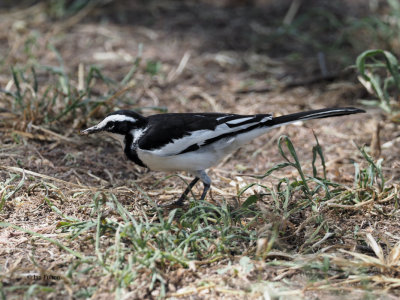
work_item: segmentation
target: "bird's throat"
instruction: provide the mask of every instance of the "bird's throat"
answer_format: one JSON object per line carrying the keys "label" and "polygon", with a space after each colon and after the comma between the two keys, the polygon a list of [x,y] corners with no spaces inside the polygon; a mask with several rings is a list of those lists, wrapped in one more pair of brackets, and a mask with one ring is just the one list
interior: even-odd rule
{"label": "bird's throat", "polygon": [[132,134],[128,134],[125,136],[124,145],[124,152],[128,159],[132,161],[138,165],[143,167],[147,167],[140,159],[138,155],[136,150],[137,148],[137,144],[134,140],[134,136]]}

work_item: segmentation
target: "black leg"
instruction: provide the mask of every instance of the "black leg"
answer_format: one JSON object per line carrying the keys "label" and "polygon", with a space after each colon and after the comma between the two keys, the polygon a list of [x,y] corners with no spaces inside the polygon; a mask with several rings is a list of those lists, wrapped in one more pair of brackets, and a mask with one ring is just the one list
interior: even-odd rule
{"label": "black leg", "polygon": [[211,184],[211,180],[203,169],[198,171],[194,171],[190,172],[191,174],[195,176],[195,177],[189,184],[183,193],[178,200],[168,204],[162,205],[161,206],[161,207],[182,206],[187,196],[197,182],[200,180],[204,183],[204,187],[200,200],[204,200],[210,188]]}
{"label": "black leg", "polygon": [[185,201],[186,197],[188,194],[192,189],[197,182],[198,182],[199,178],[197,177],[195,177],[189,184],[178,200],[173,202],[166,205],[162,205],[161,207],[166,206],[166,207],[173,206],[182,206],[184,201]]}
{"label": "black leg", "polygon": [[193,175],[197,177],[203,182],[204,186],[204,187],[200,200],[204,200],[211,185],[211,180],[208,176],[204,170],[200,170],[198,171],[192,172]]}
{"label": "black leg", "polygon": [[204,200],[208,191],[209,190],[211,185],[208,183],[204,183],[204,187],[203,192],[201,196],[200,200]]}
{"label": "black leg", "polygon": [[199,178],[197,177],[195,177],[189,184],[183,193],[177,201],[176,203],[180,205],[182,205],[188,194],[192,189],[197,182],[198,182]]}

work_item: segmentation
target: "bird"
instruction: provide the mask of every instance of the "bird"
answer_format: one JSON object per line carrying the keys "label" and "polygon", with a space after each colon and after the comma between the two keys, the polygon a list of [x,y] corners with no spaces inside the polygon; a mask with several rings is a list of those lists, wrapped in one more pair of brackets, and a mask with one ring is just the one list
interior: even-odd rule
{"label": "bird", "polygon": [[102,132],[106,132],[121,142],[124,152],[128,159],[140,166],[151,170],[164,171],[186,171],[194,177],[180,197],[171,204],[179,206],[183,204],[188,194],[200,179],[204,185],[200,200],[204,200],[211,186],[211,180],[205,170],[215,165],[232,152],[274,128],[300,121],[347,115],[366,112],[364,110],[352,107],[343,107],[341,108],[328,108],[306,111],[275,117],[271,114],[263,114],[245,115],[226,113],[167,113],[144,116],[132,110],[118,110],[109,114],[98,124],[81,131],[82,136]]}

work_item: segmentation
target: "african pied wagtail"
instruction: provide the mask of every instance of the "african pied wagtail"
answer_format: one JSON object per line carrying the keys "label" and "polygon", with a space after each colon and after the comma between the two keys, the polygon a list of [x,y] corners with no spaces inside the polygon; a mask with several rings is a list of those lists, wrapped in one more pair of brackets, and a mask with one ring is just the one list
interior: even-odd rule
{"label": "african pied wagtail", "polygon": [[366,112],[363,110],[350,107],[347,108],[332,108],[315,110],[276,117],[269,114],[241,115],[222,113],[174,113],[158,114],[145,117],[135,112],[128,110],[119,110],[108,115],[100,123],[80,132],[85,135],[103,131],[110,133],[122,142],[126,156],[138,165],[154,170],[167,171],[186,171],[195,176],[181,196],[174,204],[181,205],[192,188],[200,180],[204,183],[204,189],[200,199],[204,200],[212,182],[205,170],[215,165],[227,155],[250,141],[274,128],[298,121],[346,115]]}

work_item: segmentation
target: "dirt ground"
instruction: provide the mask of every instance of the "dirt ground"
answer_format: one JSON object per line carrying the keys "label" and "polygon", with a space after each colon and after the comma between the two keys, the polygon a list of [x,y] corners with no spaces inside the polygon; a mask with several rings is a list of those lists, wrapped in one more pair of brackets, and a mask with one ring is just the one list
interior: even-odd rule
{"label": "dirt ground", "polygon": [[[367,298],[396,299],[400,296],[399,259],[391,249],[399,249],[400,233],[397,191],[400,179],[400,145],[398,125],[377,108],[361,106],[358,99],[373,98],[358,81],[356,69],[345,69],[354,62],[364,44],[345,39],[334,23],[321,26],[323,11],[328,11],[339,20],[365,16],[369,8],[360,1],[343,1],[333,4],[328,1],[312,1],[302,4],[293,19],[287,14],[294,1],[265,1],[149,1],[95,1],[76,11],[69,5],[63,12],[57,5],[44,2],[0,5],[0,139],[0,223],[0,259],[1,297],[11,299],[24,297],[51,298],[133,299],[162,297],[192,299],[363,299]],[[100,218],[95,213],[101,197],[111,192],[133,217],[158,219],[150,213],[151,201],[161,203],[178,198],[191,176],[183,173],[178,177],[141,168],[126,159],[119,144],[108,136],[80,137],[79,130],[93,124],[109,112],[118,109],[134,109],[146,115],[163,112],[226,112],[244,114],[271,113],[277,116],[298,111],[338,106],[352,106],[365,108],[368,113],[306,122],[273,130],[234,153],[208,172],[213,182],[211,193],[205,200],[217,206],[241,206],[250,195],[261,195],[257,208],[270,223],[248,225],[247,229],[256,235],[253,240],[227,250],[216,250],[211,245],[208,251],[181,265],[159,260],[145,268],[132,267],[135,279],[128,284],[114,273],[104,271],[101,263],[89,263],[117,240],[116,232],[106,231],[99,237],[95,227],[107,223],[106,219],[123,222],[113,206],[105,207]],[[241,188],[256,182],[275,191],[280,178],[296,179],[300,176],[294,168],[279,169],[272,177],[257,179],[247,175],[260,175],[283,160],[276,143],[281,135],[290,136],[305,173],[312,174],[314,133],[323,149],[328,180],[355,189],[355,162],[368,171],[368,164],[358,148],[364,146],[376,161],[381,158],[387,191],[377,192],[370,203],[352,206],[347,203],[297,211],[283,224],[272,207],[274,202],[263,187],[254,186],[238,197]],[[86,104],[68,111],[72,97],[64,89],[61,74],[68,74],[69,86],[77,96],[84,88],[92,65],[102,71],[90,83],[90,91],[78,99]],[[27,104],[22,110],[8,92],[18,90],[11,68],[25,71],[19,82]],[[95,222],[99,224],[75,236],[61,227],[72,220]],[[318,214],[324,217],[325,235],[318,231],[312,249],[307,240],[321,223],[308,224]],[[292,24],[305,16],[311,19],[288,30],[281,26],[283,20]],[[272,247],[261,259],[258,251],[266,241],[274,241]],[[59,96],[54,102],[38,101],[57,91]],[[278,237],[274,240],[271,234],[274,223],[280,224]],[[136,61],[138,65],[129,81],[122,83]],[[32,83],[32,66],[35,66],[36,83]],[[201,192],[200,185],[193,190],[197,198]],[[162,279],[153,279],[153,268]],[[379,246],[382,250],[382,261],[377,253]],[[328,257],[331,265],[324,269]],[[151,244],[153,251],[160,245]],[[292,202],[301,196],[294,194]]]}

